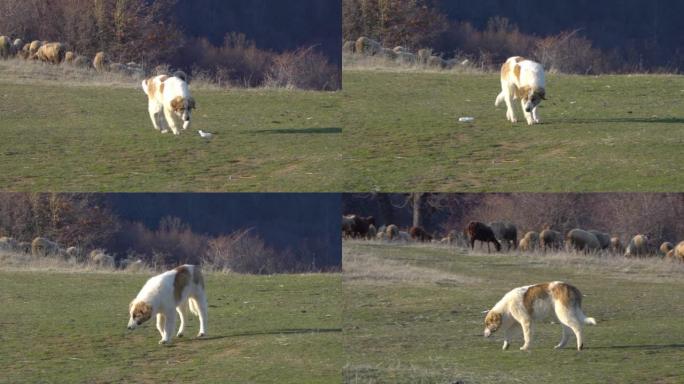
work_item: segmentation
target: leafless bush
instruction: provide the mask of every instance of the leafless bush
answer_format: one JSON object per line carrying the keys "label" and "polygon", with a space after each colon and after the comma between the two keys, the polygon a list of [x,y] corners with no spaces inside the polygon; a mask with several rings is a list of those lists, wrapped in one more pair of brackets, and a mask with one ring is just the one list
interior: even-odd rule
{"label": "leafless bush", "polygon": [[563,32],[555,36],[548,37],[540,40],[536,43],[536,47],[534,51],[534,57],[547,68],[552,72],[563,73],[575,73],[582,74],[603,73],[609,66],[608,59],[604,53],[593,47],[591,41],[579,35],[579,30]]}
{"label": "leafless bush", "polygon": [[216,270],[227,270],[240,273],[267,274],[289,271],[293,269],[292,265],[291,254],[287,253],[278,254],[273,248],[268,247],[262,239],[257,236],[251,234],[249,230],[242,230],[229,235],[217,237],[209,242],[209,248],[205,255],[204,264]]}
{"label": "leafless bush", "polygon": [[293,52],[286,52],[275,57],[272,65],[266,77],[265,85],[269,87],[276,87],[293,88],[313,90],[336,90],[340,88],[339,82],[340,78],[339,69],[329,64],[327,58],[323,55],[314,51],[312,47],[305,49],[299,49]]}

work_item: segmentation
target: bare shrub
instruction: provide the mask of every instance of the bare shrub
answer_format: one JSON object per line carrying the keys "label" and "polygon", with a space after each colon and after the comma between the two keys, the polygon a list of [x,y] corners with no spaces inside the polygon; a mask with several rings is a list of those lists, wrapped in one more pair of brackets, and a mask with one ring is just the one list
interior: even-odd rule
{"label": "bare shrub", "polygon": [[212,239],[209,243],[209,249],[205,255],[204,264],[216,270],[227,270],[240,273],[261,274],[288,273],[301,271],[292,252],[284,251],[279,252],[268,246],[260,237],[252,235],[250,230],[242,230],[229,235],[222,236]]}
{"label": "bare shrub", "polygon": [[293,88],[313,90],[336,90],[340,88],[340,75],[339,68],[332,66],[324,55],[316,52],[311,47],[306,49],[299,49],[293,52],[285,52],[275,57],[265,80],[265,85],[269,87],[276,87]]}
{"label": "bare shrub", "polygon": [[563,32],[555,36],[547,37],[538,41],[534,52],[534,56],[538,61],[552,72],[563,73],[573,73],[584,74],[601,73],[608,69],[609,64],[607,62],[606,55],[599,50],[594,48],[591,41],[579,35],[579,30]]}

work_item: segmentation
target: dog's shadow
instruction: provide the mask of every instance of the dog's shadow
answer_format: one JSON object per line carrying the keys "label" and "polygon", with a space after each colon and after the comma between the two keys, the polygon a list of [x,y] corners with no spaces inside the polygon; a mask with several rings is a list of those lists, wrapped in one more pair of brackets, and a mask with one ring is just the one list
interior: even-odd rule
{"label": "dog's shadow", "polygon": [[615,349],[619,350],[623,349],[646,350],[655,350],[678,349],[684,349],[684,344],[652,344],[650,345],[647,344],[643,345],[620,345],[606,346],[590,347],[586,349],[598,349],[596,350],[605,349]]}
{"label": "dog's shadow", "polygon": [[331,333],[342,333],[342,328],[302,328],[300,329],[280,329],[260,331],[235,333],[224,335],[210,336],[194,339],[198,341],[210,341],[217,340],[252,336],[275,335],[302,334]]}
{"label": "dog's shadow", "polygon": [[341,134],[343,130],[337,127],[332,127],[328,128],[288,128],[266,129],[261,129],[249,131],[245,131],[246,133],[257,134],[285,134],[289,135],[312,134]]}
{"label": "dog's shadow", "polygon": [[584,119],[580,118],[576,119],[567,119],[559,120],[558,122],[566,124],[576,124],[578,125],[589,124],[622,123],[627,124],[680,124],[684,125],[684,118],[651,118],[631,117],[626,118],[604,118]]}

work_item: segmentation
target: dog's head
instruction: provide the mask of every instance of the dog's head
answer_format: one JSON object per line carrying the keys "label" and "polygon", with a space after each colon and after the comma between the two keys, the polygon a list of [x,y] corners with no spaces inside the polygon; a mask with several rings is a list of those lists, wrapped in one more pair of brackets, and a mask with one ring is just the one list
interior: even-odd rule
{"label": "dog's head", "polygon": [[132,330],[141,325],[147,321],[152,317],[152,306],[142,301],[134,301],[129,305],[129,309],[130,317],[128,325],[128,329]]}
{"label": "dog's head", "polygon": [[525,92],[525,96],[523,97],[524,109],[527,113],[531,113],[543,100],[546,100],[546,93],[544,88],[537,88],[535,89],[531,88]]}
{"label": "dog's head", "polygon": [[186,98],[179,96],[172,100],[171,105],[174,112],[184,123],[184,125],[189,125],[191,118],[192,110],[196,108],[196,104],[194,98],[190,97]]}
{"label": "dog's head", "polygon": [[502,321],[502,314],[491,311],[488,311],[485,320],[485,324],[484,337],[490,337],[494,333],[501,327]]}

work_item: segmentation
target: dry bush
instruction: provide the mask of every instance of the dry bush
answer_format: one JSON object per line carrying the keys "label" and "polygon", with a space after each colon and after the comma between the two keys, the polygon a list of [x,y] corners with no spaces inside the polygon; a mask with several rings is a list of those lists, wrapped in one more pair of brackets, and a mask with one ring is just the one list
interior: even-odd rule
{"label": "dry bush", "polygon": [[84,249],[95,247],[108,242],[120,228],[119,219],[106,207],[101,199],[94,195],[86,194],[47,194],[7,193],[0,195],[0,236],[14,237],[19,241],[31,241],[37,237],[46,237],[64,246],[78,246]]}
{"label": "dry bush", "polygon": [[591,41],[583,37],[578,35],[579,30],[563,32],[555,36],[545,38],[538,41],[533,55],[541,64],[551,72],[562,73],[592,74],[605,72],[610,66],[608,57],[598,49],[594,48]]}
{"label": "dry bush", "polygon": [[292,88],[312,90],[325,90],[330,91],[339,89],[341,76],[340,69],[330,64],[325,56],[316,52],[311,47],[307,49],[299,49],[293,52],[285,52],[275,57],[266,77],[265,84],[268,87],[275,87]]}
{"label": "dry bush", "polygon": [[212,239],[209,243],[209,248],[205,255],[203,264],[215,270],[230,271],[239,273],[262,274],[268,274],[288,272],[295,272],[290,252],[277,253],[273,248],[268,247],[260,237],[251,234],[249,230],[242,230],[229,235],[222,236]]}

